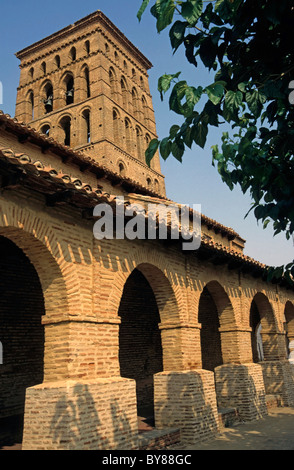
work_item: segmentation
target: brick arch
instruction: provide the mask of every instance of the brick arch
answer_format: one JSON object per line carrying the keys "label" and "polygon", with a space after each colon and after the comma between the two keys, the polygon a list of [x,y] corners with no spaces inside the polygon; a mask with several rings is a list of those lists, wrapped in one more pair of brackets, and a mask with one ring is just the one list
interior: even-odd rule
{"label": "brick arch", "polygon": [[[7,238],[17,245],[24,253],[33,265],[38,275],[42,287],[45,304],[46,317],[50,318],[58,316],[66,317],[74,309],[74,304],[79,305],[79,281],[73,269],[69,269],[68,264],[60,251],[60,245],[53,232],[47,224],[25,209],[18,208],[11,204],[1,203],[0,230],[0,235]],[[71,302],[69,302],[69,291],[71,291],[75,285],[75,295],[71,297]]]}
{"label": "brick arch", "polygon": [[[277,320],[275,316],[273,307],[267,296],[261,292],[257,292],[252,299],[250,309],[250,325],[252,328],[251,339],[253,358],[254,362],[257,362],[266,360],[275,360],[280,359],[281,349],[285,347],[285,342],[282,348],[281,345],[281,341],[278,334],[279,330]],[[259,349],[259,353],[255,352]]]}
{"label": "brick arch", "polygon": [[234,309],[228,294],[223,286],[219,282],[215,280],[210,280],[205,286],[203,290],[206,288],[209,293],[213,299],[217,309],[219,319],[220,327],[227,325],[237,325]]}
{"label": "brick arch", "polygon": [[268,298],[265,294],[261,292],[257,292],[254,296],[251,302],[250,309],[252,306],[253,302],[255,303],[259,313],[262,326],[264,329],[272,331],[277,331],[278,327],[277,326],[277,320],[275,316],[273,308]]}
{"label": "brick arch", "polygon": [[162,323],[168,322],[171,323],[179,323],[180,319],[180,306],[182,302],[181,289],[179,286],[174,286],[172,281],[169,277],[164,268],[164,263],[161,264],[160,256],[157,256],[157,259],[149,260],[144,259],[139,255],[138,257],[134,257],[137,261],[131,261],[128,264],[131,268],[127,270],[117,272],[113,278],[111,291],[108,299],[107,310],[118,314],[120,302],[123,294],[124,287],[129,277],[134,270],[137,269],[142,273],[152,288],[158,306],[161,322]]}

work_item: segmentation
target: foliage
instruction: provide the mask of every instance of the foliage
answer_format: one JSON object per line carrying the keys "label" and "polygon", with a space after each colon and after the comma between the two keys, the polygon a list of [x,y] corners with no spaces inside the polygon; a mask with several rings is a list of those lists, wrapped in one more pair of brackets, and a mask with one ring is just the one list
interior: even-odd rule
{"label": "foliage", "polygon": [[[221,146],[212,146],[213,163],[217,168],[223,180],[232,190],[238,184],[244,193],[249,191],[253,202],[251,207],[257,220],[261,220],[265,228],[272,221],[275,235],[283,231],[288,239],[294,232],[294,106],[291,102],[289,85],[294,73],[294,51],[293,42],[294,8],[292,0],[219,0],[206,2],[202,0],[152,0],[151,13],[155,18],[158,33],[168,28],[171,47],[174,53],[181,47],[189,63],[196,67],[200,61],[214,76],[214,82],[203,88],[194,83],[190,85],[181,78],[181,72],[163,75],[157,83],[162,100],[165,93],[170,92],[169,106],[172,111],[183,117],[183,124],[171,126],[169,135],[161,140],[153,139],[145,154],[148,165],[158,149],[164,160],[171,155],[181,162],[186,147],[191,148],[194,143],[204,148],[210,126],[218,127],[223,123],[228,123],[234,133],[231,137],[227,131],[223,133]],[[279,280],[283,274],[291,283],[294,267],[294,262],[269,271],[269,278]],[[151,0],[144,0],[137,15],[140,20]]]}

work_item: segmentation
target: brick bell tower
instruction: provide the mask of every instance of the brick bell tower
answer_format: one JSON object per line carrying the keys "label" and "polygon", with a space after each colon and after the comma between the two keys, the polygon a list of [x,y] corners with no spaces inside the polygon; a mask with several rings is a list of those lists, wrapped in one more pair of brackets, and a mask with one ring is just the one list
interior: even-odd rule
{"label": "brick bell tower", "polygon": [[165,192],[164,178],[161,172],[159,154],[155,156],[149,169],[145,163],[145,151],[150,140],[157,136],[154,113],[148,80],[148,70],[153,66],[144,56],[113,24],[102,12],[98,11],[19,52],[15,55],[20,61],[20,83],[18,89],[16,108],[16,118],[58,141],[84,153],[111,170],[134,180],[164,196]]}

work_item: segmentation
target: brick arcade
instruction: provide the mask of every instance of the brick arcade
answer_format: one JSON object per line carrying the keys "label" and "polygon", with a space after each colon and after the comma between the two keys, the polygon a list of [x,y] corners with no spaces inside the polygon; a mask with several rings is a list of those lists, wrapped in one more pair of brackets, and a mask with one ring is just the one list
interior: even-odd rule
{"label": "brick arcade", "polygon": [[[235,409],[243,420],[252,420],[266,416],[268,396],[274,396],[282,406],[294,406],[293,366],[288,361],[289,343],[294,340],[294,291],[282,280],[274,284],[264,281],[265,266],[244,254],[245,241],[233,230],[206,216],[201,216],[202,235],[200,249],[184,252],[179,240],[96,240],[93,234],[93,208],[102,201],[114,208],[117,199],[123,195],[125,207],[135,202],[146,207],[153,202],[169,205],[158,153],[150,168],[145,164],[144,151],[149,141],[157,135],[148,81],[149,60],[99,11],[18,52],[20,74],[15,119],[0,112],[0,291],[0,340],[3,346],[3,363],[0,367],[0,443],[21,442],[23,450],[85,449],[142,449],[137,417],[153,417],[150,433],[172,430],[184,442],[197,442],[215,435],[220,429],[219,409]],[[13,421],[13,429],[6,426]]]}

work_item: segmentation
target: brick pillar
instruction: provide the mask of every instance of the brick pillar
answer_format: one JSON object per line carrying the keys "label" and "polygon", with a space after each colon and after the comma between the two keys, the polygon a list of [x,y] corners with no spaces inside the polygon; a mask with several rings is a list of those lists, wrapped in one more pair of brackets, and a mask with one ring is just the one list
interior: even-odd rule
{"label": "brick pillar", "polygon": [[227,326],[220,327],[219,330],[221,337],[221,342],[223,361],[224,364],[239,363],[239,364],[243,363],[252,362],[251,334],[251,328],[238,327],[235,325],[225,325]]}
{"label": "brick pillar", "polygon": [[78,449],[89,450],[112,450],[119,449],[130,450],[136,448],[138,435],[137,416],[136,381],[120,377],[118,354],[119,348],[119,329],[120,319],[116,317],[108,318],[98,317],[66,316],[52,319],[45,317],[43,321],[45,328],[45,376],[43,384],[27,389],[25,408],[23,447],[26,451],[30,449],[53,450],[74,450]]}
{"label": "brick pillar", "polygon": [[23,450],[136,450],[138,446],[138,431],[136,401],[136,392],[135,381],[128,379],[117,377],[115,378],[101,378],[84,381],[70,380],[43,384],[27,389],[25,411]]}
{"label": "brick pillar", "polygon": [[168,428],[179,428],[181,433],[181,441],[192,444],[213,437],[218,431],[219,427],[217,406],[215,392],[214,376],[213,372],[200,369],[199,370],[175,372],[165,372],[154,375],[154,396],[155,418],[156,427],[160,429]]}
{"label": "brick pillar", "polygon": [[161,337],[163,353],[163,365],[165,371],[174,371],[187,370],[201,367],[201,356],[200,333],[201,325],[197,323],[175,324],[165,322],[160,324],[159,328],[161,331]]}
{"label": "brick pillar", "polygon": [[221,408],[236,408],[241,418],[248,421],[261,418],[267,415],[267,409],[266,405],[264,384],[263,380],[262,367],[258,364],[229,364],[220,366],[215,369],[215,377],[218,406]]}
{"label": "brick pillar", "polygon": [[286,337],[284,332],[276,332],[261,330],[264,356],[264,361],[261,362],[266,392],[269,395],[278,395],[283,406],[294,406],[294,385],[292,369],[291,365],[287,359]]}

